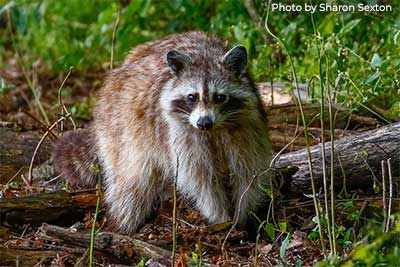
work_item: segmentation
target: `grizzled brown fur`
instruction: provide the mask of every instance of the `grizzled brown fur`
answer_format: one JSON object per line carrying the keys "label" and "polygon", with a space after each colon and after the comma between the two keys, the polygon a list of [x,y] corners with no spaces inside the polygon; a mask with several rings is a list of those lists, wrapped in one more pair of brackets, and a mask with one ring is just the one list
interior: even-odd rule
{"label": "grizzled brown fur", "polygon": [[[57,169],[68,180],[76,183],[78,174],[82,177],[93,177],[82,173],[81,169],[88,169],[88,160],[94,160],[91,149],[92,145],[101,165],[105,188],[105,198],[111,217],[123,232],[133,232],[140,226],[164,193],[164,185],[170,183],[177,172],[177,188],[210,222],[215,223],[231,220],[235,217],[242,223],[246,221],[248,212],[258,207],[262,202],[262,193],[257,183],[267,184],[267,177],[264,171],[268,169],[271,158],[271,146],[266,129],[265,116],[258,93],[246,70],[247,54],[245,47],[237,46],[229,50],[227,42],[201,32],[190,32],[168,36],[160,40],[139,45],[132,50],[121,67],[112,71],[99,94],[98,102],[93,112],[94,118],[91,134],[65,137],[68,141],[62,141],[66,148],[59,148],[55,155],[56,163],[63,157]],[[252,183],[254,175],[263,173],[256,182]],[[80,168],[73,165],[83,163]],[[73,148],[74,142],[80,148]],[[79,160],[80,155],[86,160]]]}
{"label": "grizzled brown fur", "polygon": [[53,152],[53,158],[55,158],[54,165],[55,174],[61,174],[70,184],[80,188],[91,188],[95,187],[99,176],[96,155],[94,149],[94,145],[90,137],[90,132],[87,130],[79,130],[75,132],[70,131],[64,134],[60,139],[56,145]]}

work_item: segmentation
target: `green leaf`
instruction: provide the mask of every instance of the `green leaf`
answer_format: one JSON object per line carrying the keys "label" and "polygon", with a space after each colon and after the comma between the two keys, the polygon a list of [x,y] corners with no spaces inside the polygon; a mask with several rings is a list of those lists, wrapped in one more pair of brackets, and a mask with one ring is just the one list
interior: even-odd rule
{"label": "green leaf", "polygon": [[284,240],[281,245],[280,250],[280,257],[283,261],[286,255],[286,252],[289,242],[291,238],[291,234],[289,233]]}
{"label": "green leaf", "polygon": [[350,239],[353,228],[348,228],[350,229],[347,229],[344,235],[343,242],[343,246],[346,248],[350,246],[351,244]]}
{"label": "green leaf", "polygon": [[287,222],[280,222],[279,225],[280,232],[285,233],[286,233],[287,229]]}
{"label": "green leaf", "polygon": [[355,27],[358,25],[361,20],[362,19],[356,19],[354,20],[353,20],[348,23],[341,29],[340,33],[343,34],[349,32]]}
{"label": "green leaf", "polygon": [[335,14],[333,12],[325,16],[319,27],[318,27],[321,34],[321,35],[326,36],[332,34],[334,29],[336,19],[334,18]]}
{"label": "green leaf", "polygon": [[16,86],[14,84],[10,84],[6,83],[0,76],[0,96],[3,95],[4,95],[8,92]]}
{"label": "green leaf", "polygon": [[383,63],[381,58],[380,57],[377,53],[373,53],[375,54],[373,56],[370,63],[374,68],[378,68],[382,66],[382,62]]}
{"label": "green leaf", "polygon": [[274,240],[275,239],[275,235],[274,226],[272,223],[267,223],[264,228],[268,236],[271,240]]}
{"label": "green leaf", "polygon": [[400,35],[400,30],[398,31],[397,31],[393,38],[394,44],[397,45],[398,44],[398,40]]}
{"label": "green leaf", "polygon": [[146,262],[147,262],[146,258],[142,257],[140,261],[137,265],[139,267],[145,267],[146,266]]}
{"label": "green leaf", "polygon": [[234,26],[233,30],[235,38],[240,42],[243,42],[245,38],[245,33],[241,28],[241,27],[237,25],[235,26]]}
{"label": "green leaf", "polygon": [[372,83],[373,82],[377,79],[379,78],[380,74],[380,72],[378,71],[374,73],[369,75],[367,78],[362,81],[362,83],[363,85]]}

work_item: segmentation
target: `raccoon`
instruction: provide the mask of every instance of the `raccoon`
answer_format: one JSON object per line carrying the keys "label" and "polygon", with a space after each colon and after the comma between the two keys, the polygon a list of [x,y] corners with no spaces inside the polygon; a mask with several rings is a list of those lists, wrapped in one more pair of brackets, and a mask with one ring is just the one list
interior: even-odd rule
{"label": "raccoon", "polygon": [[[133,49],[120,67],[111,72],[99,94],[93,113],[94,120],[89,133],[83,131],[75,133],[74,139],[69,135],[57,146],[54,160],[57,171],[69,181],[82,186],[93,185],[94,174],[90,172],[90,164],[95,161],[94,152],[101,167],[104,181],[105,199],[111,217],[121,232],[132,233],[143,223],[165,192],[164,187],[176,179],[177,190],[186,198],[212,223],[220,223],[237,218],[240,223],[245,223],[249,212],[262,204],[263,194],[259,187],[259,183],[266,183],[268,177],[265,173],[254,182],[254,176],[268,169],[271,160],[272,150],[266,125],[266,115],[256,88],[246,69],[247,53],[245,47],[238,45],[229,50],[227,42],[202,32],[190,32],[167,36],[159,40],[142,44]],[[66,149],[73,151],[74,143],[81,147],[72,159]],[[87,150],[86,159],[78,160],[78,156],[84,157],[83,149]],[[74,163],[86,166],[73,167]],[[81,171],[87,169],[86,175]]]}

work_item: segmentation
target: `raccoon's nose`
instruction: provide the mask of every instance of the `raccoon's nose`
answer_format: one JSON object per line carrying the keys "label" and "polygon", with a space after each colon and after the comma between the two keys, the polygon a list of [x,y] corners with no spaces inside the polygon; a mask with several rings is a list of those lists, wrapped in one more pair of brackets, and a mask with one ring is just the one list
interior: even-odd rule
{"label": "raccoon's nose", "polygon": [[200,117],[198,121],[197,120],[197,125],[200,130],[208,130],[212,128],[213,123],[211,119],[209,119],[211,118],[207,116],[205,117]]}

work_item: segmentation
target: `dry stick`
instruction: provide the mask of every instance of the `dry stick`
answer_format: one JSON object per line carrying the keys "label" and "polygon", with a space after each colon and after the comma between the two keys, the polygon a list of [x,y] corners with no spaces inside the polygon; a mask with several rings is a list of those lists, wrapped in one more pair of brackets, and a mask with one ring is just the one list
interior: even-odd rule
{"label": "dry stick", "polygon": [[[39,119],[35,116],[29,112],[24,110],[22,110],[22,114],[23,113],[30,117],[38,123],[40,128],[45,132],[46,131],[48,131],[48,126],[45,124]],[[58,139],[57,135],[56,135],[51,131],[50,130],[50,135],[56,140]]]}
{"label": "dry stick", "polygon": [[[192,224],[191,224],[188,222],[182,219],[178,218],[176,220],[190,227],[195,230],[199,230],[200,228],[200,231],[204,229],[202,228],[201,228]],[[169,216],[163,215],[161,213],[161,217],[162,217],[173,222],[173,218],[167,217]]]}
{"label": "dry stick", "polygon": [[387,208],[386,191],[386,170],[385,161],[383,160],[381,161],[382,179],[382,192],[383,208],[384,212],[383,227],[382,231],[385,232],[386,232],[387,213]]}
{"label": "dry stick", "polygon": [[7,186],[8,185],[23,171],[24,167],[21,167],[9,180],[5,185]]}
{"label": "dry stick", "polygon": [[8,27],[11,37],[12,44],[15,52],[17,56],[19,65],[20,65],[21,69],[30,89],[31,89],[33,95],[36,103],[44,119],[49,126],[50,122],[44,109],[41,103],[34,87],[31,80],[29,78],[26,70],[24,64],[23,59],[20,54],[16,46],[16,44],[13,32],[11,26],[11,22],[12,24],[10,13],[8,9],[7,8]]}
{"label": "dry stick", "polygon": [[340,192],[339,193],[340,196],[343,192],[347,198],[348,192],[347,194],[346,184],[347,178],[346,180],[346,175],[341,159],[339,152],[338,154],[338,161],[341,171],[343,177],[342,184],[342,188]]}
{"label": "dry stick", "polygon": [[27,181],[29,186],[31,185],[32,177],[32,173],[34,161],[37,153],[42,143],[43,143],[47,136],[56,125],[57,127],[58,123],[59,123],[67,118],[67,116],[60,118],[51,125],[48,129],[43,135],[37,145],[32,156],[29,168],[28,176],[28,180]]}
{"label": "dry stick", "polygon": [[176,170],[174,179],[173,190],[173,216],[172,220],[173,230],[172,234],[173,236],[173,243],[171,259],[171,266],[175,266],[175,258],[177,242],[177,237],[176,239],[177,231],[177,223],[176,225],[177,217],[177,184],[179,165],[179,157],[177,153],[176,162]]}
{"label": "dry stick", "polygon": [[363,155],[360,156],[363,158],[361,158],[370,172],[373,178],[374,188],[375,190],[375,184],[377,184],[378,183],[379,185],[379,180],[377,178],[372,168],[366,159]]}
{"label": "dry stick", "polygon": [[368,201],[366,200],[365,199],[359,211],[358,218],[353,224],[353,229],[354,233],[356,233],[358,228],[359,220],[361,217],[361,216],[365,210],[368,206]]}
{"label": "dry stick", "polygon": [[268,1],[267,13],[265,21],[265,27],[268,33],[275,39],[276,39],[288,56],[288,58],[291,68],[292,73],[295,83],[295,87],[297,91],[298,97],[297,101],[298,101],[302,119],[304,130],[305,140],[307,152],[307,156],[310,173],[311,183],[314,203],[316,215],[318,218],[318,226],[320,234],[321,245],[324,255],[326,255],[326,249],[325,242],[323,236],[323,232],[321,224],[321,218],[319,208],[319,201],[316,196],[316,189],[315,182],[312,165],[310,145],[308,138],[308,134],[307,125],[302,104],[300,100],[300,91],[298,86],[297,77],[292,59],[286,48],[285,44],[275,35],[271,32],[268,26],[268,19],[270,10],[271,0]]}
{"label": "dry stick", "polygon": [[[64,103],[62,96],[62,90],[73,69],[72,65],[69,69],[69,71],[61,84],[58,91],[58,99],[61,110],[61,116],[65,116],[68,115],[69,117],[70,120],[74,128],[74,132],[76,129],[76,125],[72,117],[70,116],[69,116],[70,114]],[[61,134],[64,130],[64,123],[62,120],[60,124],[60,128]]]}
{"label": "dry stick", "polygon": [[111,56],[110,57],[110,70],[114,69],[113,68],[114,56],[116,33],[117,30],[119,25],[120,17],[121,8],[119,4],[118,12],[116,20],[114,24],[112,38]]}
{"label": "dry stick", "polygon": [[393,196],[393,184],[391,166],[391,159],[390,157],[387,161],[388,174],[389,180],[389,199],[387,216],[386,227],[386,232],[389,230],[390,220],[392,204]]}

